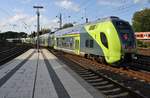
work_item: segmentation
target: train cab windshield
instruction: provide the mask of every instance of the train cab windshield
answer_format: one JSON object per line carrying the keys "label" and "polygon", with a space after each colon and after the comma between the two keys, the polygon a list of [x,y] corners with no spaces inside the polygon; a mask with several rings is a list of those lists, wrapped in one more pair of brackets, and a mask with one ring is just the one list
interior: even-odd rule
{"label": "train cab windshield", "polygon": [[112,22],[114,23],[116,30],[117,30],[122,43],[122,47],[125,49],[130,48],[134,48],[135,46],[134,33],[131,27],[128,22],[120,21],[116,21]]}

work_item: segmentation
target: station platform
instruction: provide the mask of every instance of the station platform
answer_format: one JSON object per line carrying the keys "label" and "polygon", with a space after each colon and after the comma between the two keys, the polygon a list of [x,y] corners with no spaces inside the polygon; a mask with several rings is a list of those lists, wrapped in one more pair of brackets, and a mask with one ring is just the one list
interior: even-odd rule
{"label": "station platform", "polygon": [[5,64],[0,67],[0,98],[106,98],[106,97],[90,85],[63,63],[55,56],[45,49],[41,49],[39,53],[34,49],[31,49],[9,62]]}

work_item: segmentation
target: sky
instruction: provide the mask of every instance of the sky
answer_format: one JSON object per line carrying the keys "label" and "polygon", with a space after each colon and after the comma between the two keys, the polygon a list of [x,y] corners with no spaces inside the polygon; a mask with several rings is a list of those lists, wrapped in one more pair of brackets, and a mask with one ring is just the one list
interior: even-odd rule
{"label": "sky", "polygon": [[68,23],[74,23],[74,25],[82,24],[85,23],[85,17],[87,17],[90,21],[94,21],[100,18],[102,18],[112,16],[116,16],[120,17],[120,18],[130,22],[130,24],[132,23],[132,19],[133,15],[136,11],[139,11],[145,8],[150,8],[150,0],[1,0],[0,7],[0,32],[11,31],[23,32],[27,32],[29,34],[34,31],[36,31],[37,25],[36,9],[33,8],[33,6],[38,5],[43,6],[44,8],[40,10],[40,28],[49,28],[53,30],[54,30],[59,27],[59,21],[58,17],[60,13],[62,14],[62,18],[63,24]]}

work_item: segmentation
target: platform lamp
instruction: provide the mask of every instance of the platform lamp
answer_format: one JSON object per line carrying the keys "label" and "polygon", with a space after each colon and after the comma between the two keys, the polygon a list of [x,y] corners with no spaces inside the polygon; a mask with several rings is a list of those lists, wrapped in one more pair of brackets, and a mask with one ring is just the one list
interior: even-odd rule
{"label": "platform lamp", "polygon": [[39,33],[40,23],[39,25],[40,18],[40,14],[39,9],[42,9],[44,7],[42,6],[34,6],[32,7],[38,10],[36,11],[37,17],[37,49],[39,53]]}

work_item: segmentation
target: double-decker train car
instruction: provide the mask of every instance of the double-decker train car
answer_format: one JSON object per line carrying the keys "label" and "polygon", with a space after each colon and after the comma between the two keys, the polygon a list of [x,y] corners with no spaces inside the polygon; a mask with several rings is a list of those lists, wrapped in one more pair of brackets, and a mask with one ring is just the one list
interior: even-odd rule
{"label": "double-decker train car", "polygon": [[[47,33],[39,36],[39,45],[41,46],[54,48],[55,40],[54,41],[54,36],[53,32],[49,32],[51,33]],[[35,38],[36,40],[37,43],[37,37]]]}
{"label": "double-decker train car", "polygon": [[[131,60],[134,55],[136,52],[136,43],[133,30],[132,29],[128,22],[120,19],[121,18],[115,17],[108,17],[110,18],[105,18],[97,21],[85,24],[72,27],[56,31],[54,34],[47,34],[48,38],[44,41],[47,42],[46,41],[49,43],[43,45],[54,47],[55,49],[64,51],[65,52],[72,53],[78,55],[84,56],[87,58],[93,58],[99,61],[105,62],[111,64],[117,63],[124,60]],[[43,40],[43,38],[46,39],[42,36],[40,36],[40,40]],[[44,42],[43,41],[39,41],[42,42]]]}
{"label": "double-decker train car", "polygon": [[[39,45],[42,46],[48,46],[48,42],[50,41],[48,41],[50,34],[48,33],[46,34],[40,35],[39,38]],[[37,42],[37,41],[36,40],[36,42]]]}
{"label": "double-decker train car", "polygon": [[32,44],[30,43],[34,44],[35,42],[34,38],[21,38],[21,42],[24,43],[25,43]]}

